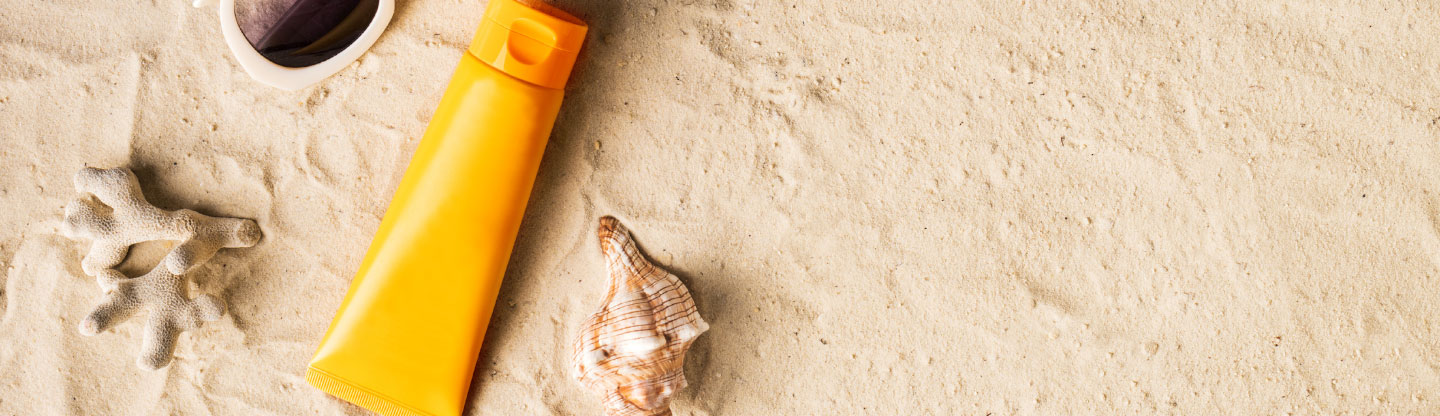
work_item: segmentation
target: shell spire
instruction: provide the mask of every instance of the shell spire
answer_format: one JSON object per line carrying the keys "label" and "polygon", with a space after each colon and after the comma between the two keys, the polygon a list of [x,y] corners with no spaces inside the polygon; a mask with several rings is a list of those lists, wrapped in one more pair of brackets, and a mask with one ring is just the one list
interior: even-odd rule
{"label": "shell spire", "polygon": [[672,395],[687,385],[682,369],[685,353],[697,337],[708,329],[708,324],[701,318],[688,290],[676,276],[654,265],[638,250],[628,230],[615,218],[607,216],[600,219],[598,235],[607,266],[609,287],[600,310],[587,319],[574,345],[573,368],[575,377],[593,391],[604,395],[605,415],[610,416],[649,416],[670,415],[669,403]]}

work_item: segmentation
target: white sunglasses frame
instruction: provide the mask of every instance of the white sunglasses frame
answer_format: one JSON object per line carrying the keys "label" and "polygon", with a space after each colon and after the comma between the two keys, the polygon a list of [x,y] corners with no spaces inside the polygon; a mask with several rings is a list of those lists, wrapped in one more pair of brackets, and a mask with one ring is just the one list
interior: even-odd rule
{"label": "white sunglasses frame", "polygon": [[[253,79],[276,88],[292,91],[307,87],[333,75],[351,64],[372,47],[391,20],[395,6],[395,0],[379,0],[375,16],[356,40],[333,57],[319,63],[304,67],[294,68],[278,65],[263,57],[249,42],[239,27],[235,14],[235,0],[220,0],[218,11],[221,29],[225,42],[239,64]],[[196,7],[201,6],[206,0],[196,0]]]}

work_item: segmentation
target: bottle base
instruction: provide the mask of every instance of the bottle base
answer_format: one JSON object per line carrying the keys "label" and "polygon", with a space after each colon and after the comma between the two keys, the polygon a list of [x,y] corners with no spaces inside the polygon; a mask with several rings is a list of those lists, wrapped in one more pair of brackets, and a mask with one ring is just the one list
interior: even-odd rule
{"label": "bottle base", "polygon": [[308,367],[305,376],[306,382],[316,388],[332,396],[385,416],[435,416],[428,413],[422,412],[388,398],[383,395],[313,367]]}

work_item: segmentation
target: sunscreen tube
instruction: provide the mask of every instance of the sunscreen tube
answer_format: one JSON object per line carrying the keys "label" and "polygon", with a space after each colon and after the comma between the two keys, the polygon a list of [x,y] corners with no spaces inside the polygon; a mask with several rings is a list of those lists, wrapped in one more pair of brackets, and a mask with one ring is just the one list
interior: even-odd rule
{"label": "sunscreen tube", "polygon": [[305,381],[329,394],[384,415],[461,415],[479,352],[544,149],[560,106],[565,84],[588,27],[578,19],[543,4],[524,0],[490,0],[482,22],[443,96],[338,311],[307,370]]}

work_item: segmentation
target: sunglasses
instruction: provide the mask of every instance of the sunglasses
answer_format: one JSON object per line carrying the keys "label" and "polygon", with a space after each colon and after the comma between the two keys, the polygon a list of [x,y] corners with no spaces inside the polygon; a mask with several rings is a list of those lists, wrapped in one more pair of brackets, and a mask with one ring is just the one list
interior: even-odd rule
{"label": "sunglasses", "polygon": [[[296,90],[313,84],[336,73],[356,60],[373,45],[390,21],[395,7],[395,0],[219,0],[219,17],[225,42],[243,69],[253,78],[265,84],[287,90]],[[195,7],[203,6],[211,0],[195,0]]]}

